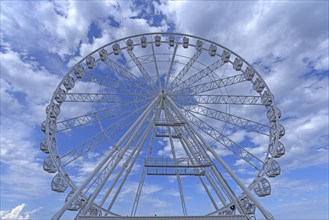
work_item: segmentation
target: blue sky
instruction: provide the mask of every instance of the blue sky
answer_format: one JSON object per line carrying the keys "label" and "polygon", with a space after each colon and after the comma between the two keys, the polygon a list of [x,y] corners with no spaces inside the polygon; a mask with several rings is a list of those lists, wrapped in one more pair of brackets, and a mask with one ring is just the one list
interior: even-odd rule
{"label": "blue sky", "polygon": [[[40,131],[40,125],[45,117],[45,109],[54,91],[62,78],[74,64],[87,54],[105,44],[123,37],[147,32],[170,31],[195,35],[214,41],[231,49],[255,66],[271,89],[283,116],[282,123],[286,129],[286,135],[282,140],[286,148],[286,155],[279,160],[283,173],[275,179],[271,179],[272,195],[259,200],[278,219],[328,219],[328,104],[329,43],[328,24],[328,1],[322,1],[153,1],[27,1],[1,1],[1,159],[1,219],[48,219],[63,203],[65,195],[51,191],[50,186],[52,175],[41,170],[45,155],[39,149],[39,144],[44,135]],[[160,207],[166,207],[166,199],[177,196],[176,192],[170,190],[160,199],[154,199],[152,193],[160,193],[164,186],[157,181],[155,185],[150,182],[144,199]],[[136,189],[136,185],[131,181],[130,190]],[[85,169],[93,166],[85,162]],[[123,194],[132,193],[128,188]]]}

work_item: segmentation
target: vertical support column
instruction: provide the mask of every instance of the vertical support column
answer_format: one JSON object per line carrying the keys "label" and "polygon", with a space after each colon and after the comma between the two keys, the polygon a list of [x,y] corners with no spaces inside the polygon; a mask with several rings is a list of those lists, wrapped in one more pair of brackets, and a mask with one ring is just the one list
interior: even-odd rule
{"label": "vertical support column", "polygon": [[[131,216],[135,216],[139,202],[139,201],[141,194],[144,183],[145,178],[146,174],[146,169],[144,166],[143,169],[139,184],[134,201],[132,210],[131,212]],[[156,132],[156,128],[154,128],[154,129],[151,141],[150,142],[149,148],[146,155],[146,159],[147,157],[148,159],[151,154],[155,139]]]}
{"label": "vertical support column", "polygon": [[[129,149],[130,146],[137,136],[141,128],[144,124],[146,122],[147,118],[154,106],[155,106],[156,102],[154,102],[154,104],[148,107],[152,107],[144,111],[143,117],[140,121],[136,128],[135,122],[133,126],[134,130],[134,131],[132,135],[129,139],[128,141],[115,162],[109,171],[107,171],[106,177],[103,179],[101,183],[96,189],[88,200],[88,202],[84,209],[82,210],[81,215],[85,215],[98,195],[112,173],[115,167],[117,166],[125,152]],[[126,133],[119,141],[116,145],[119,147],[127,138]]]}
{"label": "vertical support column", "polygon": [[128,130],[113,148],[107,154],[103,160],[101,161],[90,175],[85,181],[74,193],[71,197],[64,205],[60,210],[53,215],[51,219],[54,220],[60,219],[61,217],[64,213],[71,205],[74,200],[77,199],[83,190],[95,176],[104,165],[114,152],[118,150],[118,147],[128,136],[140,122],[149,112],[156,104],[158,102],[158,98],[155,98],[152,102]]}
{"label": "vertical support column", "polygon": [[178,115],[183,118],[192,130],[202,142],[218,161],[226,171],[233,179],[244,192],[254,203],[258,209],[259,209],[266,219],[271,220],[275,219],[274,218],[258,201],[252,194],[248,189],[240,180],[230,168],[224,161],[207,142],[203,137],[193,126],[187,119],[180,111],[179,109],[171,99],[169,96],[167,99],[170,103],[177,115]]}
{"label": "vertical support column", "polygon": [[[178,185],[179,190],[181,199],[182,208],[184,216],[187,216],[187,211],[184,196],[182,186],[181,179],[179,174],[177,170],[176,169],[176,174]],[[173,156],[174,161],[175,160],[177,159],[176,155],[173,141],[171,131],[171,129],[168,125],[167,131],[168,130],[170,144]],[[165,113],[165,117],[169,119],[170,118],[169,115],[167,108],[165,107],[165,103],[163,103]]]}
{"label": "vertical support column", "polygon": [[[198,160],[198,158],[196,158],[195,153],[198,151],[195,147],[194,150],[192,145],[186,140],[184,136],[180,139],[180,143],[181,143],[184,149],[187,154],[189,159],[190,159],[192,164],[195,165],[195,163],[193,159]],[[215,184],[207,172],[206,171],[205,175],[209,183],[210,183],[216,194],[221,201],[224,206],[226,205],[226,201],[224,197]],[[214,199],[210,193],[210,192],[203,180],[201,176],[199,176],[199,178],[207,193],[215,209],[218,210],[218,207]],[[176,133],[182,133],[181,129],[175,127],[174,130],[175,128]],[[172,114],[171,117],[173,117]],[[191,151],[193,150],[194,152]]]}

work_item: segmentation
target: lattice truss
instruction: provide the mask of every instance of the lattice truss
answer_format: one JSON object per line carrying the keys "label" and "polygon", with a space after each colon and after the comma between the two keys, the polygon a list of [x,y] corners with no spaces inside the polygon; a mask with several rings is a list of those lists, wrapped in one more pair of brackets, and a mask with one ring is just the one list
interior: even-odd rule
{"label": "lattice truss", "polygon": [[[271,189],[269,179],[280,174],[280,166],[276,159],[284,155],[285,149],[280,139],[286,131],[279,122],[281,114],[275,104],[273,95],[261,76],[249,63],[229,49],[208,40],[188,35],[168,33],[149,33],[129,37],[110,43],[94,51],[77,63],[64,77],[54,92],[50,103],[46,109],[47,116],[41,127],[46,137],[41,141],[40,148],[47,156],[44,161],[43,170],[55,174],[51,183],[51,190],[58,192],[68,192],[64,205],[52,218],[59,219],[68,211],[74,211],[77,216],[134,216],[147,205],[144,201],[143,190],[147,184],[156,184],[175,181],[182,215],[244,215],[248,219],[254,219],[256,208],[268,219],[273,219],[272,215],[265,209],[255,197],[264,197],[270,195]],[[194,213],[195,205],[197,206],[207,201],[212,210],[204,213]],[[193,189],[202,187],[201,198],[186,199],[186,195],[191,196]],[[161,196],[160,191],[151,197]],[[247,179],[253,180],[246,184]]]}

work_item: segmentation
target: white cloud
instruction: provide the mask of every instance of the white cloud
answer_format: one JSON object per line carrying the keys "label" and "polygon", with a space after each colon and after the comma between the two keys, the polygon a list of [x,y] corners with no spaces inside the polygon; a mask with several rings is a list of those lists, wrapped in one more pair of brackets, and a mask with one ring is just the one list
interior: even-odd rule
{"label": "white cloud", "polygon": [[[3,193],[1,199],[43,196],[49,192],[50,175],[41,171],[42,163],[38,149],[39,142],[35,131],[45,116],[45,106],[56,86],[68,67],[72,67],[79,59],[100,46],[115,39],[144,32],[165,31],[174,23],[175,31],[195,34],[222,44],[234,50],[256,66],[273,92],[283,116],[283,124],[286,128],[286,136],[281,139],[286,147],[286,154],[279,161],[283,170],[294,170],[328,163],[328,80],[327,76],[328,66],[328,2],[290,2],[272,1],[236,2],[204,2],[170,1],[154,2],[138,7],[132,2],[105,2],[71,1],[49,2],[44,1],[28,2],[14,2],[6,1],[1,3],[2,10],[1,19],[1,160],[7,168],[1,173],[2,185],[10,185],[10,191]],[[259,147],[249,150],[260,156],[267,146],[267,138],[239,131],[232,134],[232,140],[241,141],[247,137]],[[158,207],[169,207],[169,203],[151,197],[152,193],[158,192],[163,189],[156,185],[146,186],[144,193],[146,204],[153,204]],[[12,210],[0,212],[2,218],[29,218],[31,214],[23,211],[25,205],[21,204]],[[281,184],[274,181],[273,188],[288,186],[284,189],[289,193],[288,187],[300,189],[301,193],[307,189],[298,186],[306,183],[282,180]],[[88,35],[92,23],[102,30],[100,35],[89,41]],[[54,63],[53,67],[45,66],[41,59],[52,59],[58,55],[61,62],[58,66]],[[149,13],[166,16],[159,27],[155,25],[156,21],[153,17],[147,18]],[[90,171],[94,164],[90,162],[79,166],[86,172]],[[133,185],[122,192],[128,197],[137,187]],[[169,157],[172,148],[167,144],[162,153]],[[77,108],[68,108],[67,116],[71,118],[76,112]],[[288,202],[285,208],[296,210],[296,206]],[[230,154],[219,147],[218,154],[225,155]],[[297,208],[308,205],[308,202],[301,202]],[[117,22],[119,27],[112,26],[110,22]],[[87,89],[89,85],[85,83],[80,87]],[[239,167],[238,171],[243,173],[248,172]],[[113,21],[105,18],[110,15]],[[243,114],[249,112],[242,109]]]}
{"label": "white cloud", "polygon": [[13,219],[20,220],[27,219],[31,219],[31,216],[37,212],[42,209],[42,207],[35,209],[31,211],[23,211],[23,210],[26,206],[26,204],[25,203],[21,203],[23,204],[18,205],[11,210],[1,210],[0,213],[0,218],[3,219]]}

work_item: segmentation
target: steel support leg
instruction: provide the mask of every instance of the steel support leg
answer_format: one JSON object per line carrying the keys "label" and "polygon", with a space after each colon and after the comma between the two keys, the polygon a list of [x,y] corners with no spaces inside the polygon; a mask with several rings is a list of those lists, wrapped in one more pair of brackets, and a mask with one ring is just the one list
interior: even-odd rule
{"label": "steel support leg", "polygon": [[95,176],[104,165],[114,152],[118,150],[118,146],[120,146],[121,142],[127,138],[128,134],[130,134],[136,126],[138,124],[139,124],[143,117],[145,117],[149,112],[157,103],[159,101],[158,98],[157,98],[152,101],[152,102],[140,116],[128,130],[118,142],[107,154],[103,160],[101,161],[90,175],[85,181],[74,193],[69,200],[65,203],[63,207],[53,215],[51,219],[54,220],[60,219],[61,217],[64,213],[71,205],[74,200],[77,199],[83,190],[88,184]]}
{"label": "steel support leg", "polygon": [[258,201],[252,194],[248,189],[240,180],[230,168],[224,161],[221,157],[219,157],[215,150],[211,147],[203,137],[192,125],[187,119],[184,114],[180,111],[173,101],[168,97],[167,99],[170,103],[173,108],[176,114],[183,118],[185,121],[202,142],[218,161],[222,166],[239,186],[248,197],[253,201],[256,206],[264,216],[266,219],[271,220],[275,218],[258,202]]}

